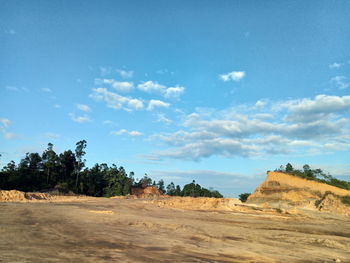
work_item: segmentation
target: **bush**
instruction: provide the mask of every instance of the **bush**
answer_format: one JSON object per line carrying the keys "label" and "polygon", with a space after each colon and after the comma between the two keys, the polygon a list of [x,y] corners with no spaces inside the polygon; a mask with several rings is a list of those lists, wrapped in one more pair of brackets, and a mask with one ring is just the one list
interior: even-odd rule
{"label": "bush", "polygon": [[246,202],[248,198],[251,194],[252,193],[243,193],[239,195],[239,200],[240,198],[241,202]]}

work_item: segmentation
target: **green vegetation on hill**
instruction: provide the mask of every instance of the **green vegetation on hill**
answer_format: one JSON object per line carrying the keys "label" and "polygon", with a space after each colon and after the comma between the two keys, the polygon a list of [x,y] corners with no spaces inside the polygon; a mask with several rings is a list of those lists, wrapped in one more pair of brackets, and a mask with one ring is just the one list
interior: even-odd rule
{"label": "green vegetation on hill", "polygon": [[252,193],[243,193],[239,195],[239,198],[241,202],[246,202],[248,198],[251,194]]}
{"label": "green vegetation on hill", "polygon": [[69,193],[82,194],[92,196],[102,196],[107,197],[121,195],[128,195],[131,191],[131,187],[152,185],[157,187],[161,192],[176,196],[213,197],[223,197],[218,191],[205,189],[194,182],[185,185],[183,189],[178,185],[176,186],[172,183],[165,188],[164,180],[161,180],[157,183],[146,175],[139,180],[135,180],[133,171],[128,174],[122,166],[118,167],[114,163],[110,166],[104,163],[100,164],[96,164],[90,168],[86,167],[84,157],[86,153],[87,142],[83,140],[76,143],[76,147],[75,151],[67,150],[62,153],[58,154],[53,150],[53,144],[49,143],[47,148],[41,155],[38,153],[27,153],[17,166],[13,160],[5,166],[0,172],[0,189],[6,190],[10,190],[14,189],[27,192],[40,191],[50,191],[54,190],[63,193]]}
{"label": "green vegetation on hill", "polygon": [[284,166],[280,166],[280,168],[275,170],[275,171],[282,172],[295,176],[296,176],[310,180],[312,180],[330,185],[340,188],[348,190],[350,190],[350,182],[345,181],[334,178],[332,175],[324,173],[321,169],[311,169],[311,167],[310,166],[306,164],[303,166],[303,170],[295,169],[293,167],[289,162],[284,168]]}

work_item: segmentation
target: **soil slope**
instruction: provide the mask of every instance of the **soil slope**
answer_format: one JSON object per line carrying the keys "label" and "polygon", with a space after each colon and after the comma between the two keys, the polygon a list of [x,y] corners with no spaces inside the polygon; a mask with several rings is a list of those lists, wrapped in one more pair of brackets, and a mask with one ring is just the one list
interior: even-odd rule
{"label": "soil slope", "polygon": [[309,180],[279,172],[269,172],[264,182],[260,184],[253,194],[249,196],[247,203],[253,203],[257,204],[266,203],[276,208],[276,206],[285,208],[293,206],[296,207],[305,207],[317,209],[325,211],[333,212],[350,215],[350,206],[344,205],[339,199],[339,197],[346,196],[350,196],[350,191],[318,182]]}

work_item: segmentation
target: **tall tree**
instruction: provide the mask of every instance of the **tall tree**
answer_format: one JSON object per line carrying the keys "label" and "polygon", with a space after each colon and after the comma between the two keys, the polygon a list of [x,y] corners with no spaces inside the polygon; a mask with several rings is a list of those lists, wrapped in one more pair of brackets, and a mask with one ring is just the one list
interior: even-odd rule
{"label": "tall tree", "polygon": [[293,172],[294,168],[293,167],[290,163],[287,163],[285,170],[287,173]]}
{"label": "tall tree", "polygon": [[75,186],[77,190],[78,186],[79,176],[82,169],[85,165],[85,161],[87,160],[83,159],[83,158],[86,153],[85,151],[84,151],[87,145],[87,142],[84,140],[82,140],[76,143],[76,145],[75,153],[76,159],[75,174],[76,172],[76,182]]}
{"label": "tall tree", "polygon": [[48,147],[44,152],[42,156],[43,164],[45,168],[47,176],[47,180],[46,182],[49,187],[50,185],[50,183],[52,172],[57,164],[58,162],[58,157],[54,150],[53,149],[53,145],[52,143],[48,143]]}

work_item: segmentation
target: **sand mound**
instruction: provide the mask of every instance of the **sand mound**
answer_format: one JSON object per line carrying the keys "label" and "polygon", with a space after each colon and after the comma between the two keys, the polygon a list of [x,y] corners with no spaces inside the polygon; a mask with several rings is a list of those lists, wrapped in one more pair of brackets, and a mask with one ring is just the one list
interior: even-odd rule
{"label": "sand mound", "polygon": [[[260,204],[267,203],[273,207],[283,207],[285,208],[293,206],[315,209],[322,211],[329,211],[344,214],[348,213],[346,209],[346,205],[342,204],[339,198],[343,196],[350,196],[350,191],[322,183],[305,179],[280,172],[269,172],[264,182],[260,185],[258,187],[253,194],[249,196],[247,203],[253,203]],[[321,204],[321,200],[323,204],[321,210],[317,204]],[[327,197],[329,193],[333,194]]]}
{"label": "sand mound", "polygon": [[333,212],[336,213],[350,216],[350,206],[347,205],[343,203],[342,202],[339,196],[337,196],[331,193],[326,193],[321,199],[315,202],[316,207],[321,211]]}
{"label": "sand mound", "polygon": [[47,193],[29,192],[25,192],[14,190],[0,190],[0,202],[38,202],[42,201],[45,202],[50,202],[73,201],[82,200],[93,199],[93,197],[81,196],[72,196],[52,195]]}
{"label": "sand mound", "polygon": [[144,187],[132,187],[131,192],[131,194],[138,197],[138,198],[153,197],[162,195],[162,194],[158,189],[157,187],[153,186],[148,186]]}
{"label": "sand mound", "polygon": [[52,199],[52,196],[48,194],[40,193],[27,193],[15,190],[5,191],[7,190],[0,190],[0,201],[19,201],[38,200],[48,200]]}
{"label": "sand mound", "polygon": [[190,197],[168,197],[170,198],[154,200],[151,202],[156,204],[160,207],[176,208],[180,209],[193,210],[225,210],[227,211],[236,210],[236,205],[241,205],[241,200],[234,198],[214,198],[196,197],[198,198]]}

